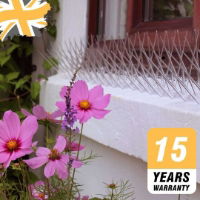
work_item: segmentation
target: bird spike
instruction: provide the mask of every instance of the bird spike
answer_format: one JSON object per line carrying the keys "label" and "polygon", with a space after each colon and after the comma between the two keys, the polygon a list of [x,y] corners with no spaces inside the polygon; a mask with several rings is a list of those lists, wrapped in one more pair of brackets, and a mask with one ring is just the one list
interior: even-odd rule
{"label": "bird spike", "polygon": [[59,60],[59,67],[56,68],[57,72],[66,72],[68,78],[70,79],[77,68],[81,68],[76,77],[90,82],[97,83],[114,87],[127,88],[161,96],[166,96],[172,98],[180,98],[186,101],[195,101],[196,103],[200,103],[200,69],[199,65],[200,57],[200,52],[199,41],[200,37],[199,30],[193,30],[193,32],[181,31],[176,31],[170,32],[164,31],[161,36],[158,32],[153,33],[136,33],[123,39],[108,41],[102,40],[102,37],[91,37],[90,43],[86,44],[82,41],[68,41],[63,45],[59,45],[56,52],[50,53]]}

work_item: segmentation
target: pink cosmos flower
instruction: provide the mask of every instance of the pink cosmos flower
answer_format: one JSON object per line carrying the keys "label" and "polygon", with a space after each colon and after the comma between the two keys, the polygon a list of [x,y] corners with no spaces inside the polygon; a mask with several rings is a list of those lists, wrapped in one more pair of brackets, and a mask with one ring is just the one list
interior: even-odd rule
{"label": "pink cosmos flower", "polygon": [[52,150],[49,149],[44,147],[39,147],[36,152],[36,157],[28,160],[24,160],[24,161],[27,165],[33,169],[39,168],[40,167],[45,164],[46,164],[45,168],[44,169],[44,175],[48,178],[52,176],[56,173],[60,179],[66,179],[68,175],[67,168],[67,164],[69,161],[69,156],[66,154],[61,153],[63,152],[66,146],[66,141],[64,137],[62,136],[58,136],[56,143]]}
{"label": "pink cosmos flower", "polygon": [[38,120],[47,120],[55,122],[61,122],[61,120],[56,120],[56,118],[61,117],[63,114],[64,113],[59,110],[56,111],[52,113],[50,113],[46,111],[45,111],[44,107],[43,107],[39,105],[36,106],[34,106],[32,110],[32,112],[33,114],[30,113],[26,110],[25,109],[21,109],[21,111],[25,116],[29,116],[34,115],[36,117],[37,117]]}
{"label": "pink cosmos flower", "polygon": [[36,117],[32,116],[27,117],[21,124],[19,118],[17,114],[11,111],[8,111],[4,113],[3,120],[0,120],[0,163],[3,163],[3,165],[6,169],[10,164],[10,162],[24,156],[25,155],[32,153],[32,140],[33,136],[36,132],[38,127],[38,125]]}
{"label": "pink cosmos flower", "polygon": [[85,147],[82,145],[79,146],[79,144],[75,142],[71,142],[67,140],[67,144],[65,149],[67,150],[65,151],[78,151],[79,150],[80,151],[84,149]]}
{"label": "pink cosmos flower", "polygon": [[[71,104],[77,112],[76,116],[77,120],[78,118],[81,124],[86,122],[92,117],[99,119],[103,118],[106,114],[110,112],[109,110],[105,110],[105,109],[108,105],[110,101],[110,94],[104,95],[103,94],[103,89],[101,86],[97,86],[89,90],[87,85],[85,81],[77,81],[71,90]],[[59,109],[63,112],[65,112],[66,108],[65,102],[57,102],[56,104]]]}
{"label": "pink cosmos flower", "polygon": [[45,185],[43,181],[38,181],[34,184],[29,185],[29,189],[31,192],[33,198],[37,200],[44,200],[48,199],[48,196],[45,192]]}

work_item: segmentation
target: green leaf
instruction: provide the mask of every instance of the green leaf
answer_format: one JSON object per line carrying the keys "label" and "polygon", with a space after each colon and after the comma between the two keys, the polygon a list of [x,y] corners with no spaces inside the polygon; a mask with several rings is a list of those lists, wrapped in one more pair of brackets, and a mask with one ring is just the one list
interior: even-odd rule
{"label": "green leaf", "polygon": [[47,31],[49,35],[53,37],[54,38],[56,38],[57,33],[57,29],[55,24],[48,23]]}
{"label": "green leaf", "polygon": [[5,84],[0,84],[0,91],[6,92],[7,90],[7,88]]}
{"label": "green leaf", "polygon": [[55,58],[51,57],[49,58],[45,60],[44,59],[43,65],[44,69],[48,71],[54,67],[58,65],[58,62]]}
{"label": "green leaf", "polygon": [[48,80],[48,77],[43,74],[38,74],[38,79],[43,79]]}
{"label": "green leaf", "polygon": [[33,82],[31,85],[31,96],[33,100],[37,100],[38,97],[40,92],[40,83],[38,82]]}
{"label": "green leaf", "polygon": [[22,87],[24,83],[25,84],[28,80],[29,81],[31,77],[28,75],[25,76],[19,80],[18,81],[15,86],[15,90],[16,90]]}
{"label": "green leaf", "polygon": [[28,174],[29,172],[29,184],[33,184],[40,179],[38,179],[38,178],[33,172],[29,171]]}
{"label": "green leaf", "polygon": [[0,82],[4,82],[4,80],[5,80],[3,75],[1,73],[0,76]]}
{"label": "green leaf", "polygon": [[8,55],[12,53],[15,49],[19,47],[19,45],[18,44],[14,44],[13,42],[12,46],[10,46],[6,51],[7,56]]}
{"label": "green leaf", "polygon": [[18,72],[12,72],[8,74],[7,73],[6,78],[8,82],[13,80],[17,78],[18,78],[20,73]]}
{"label": "green leaf", "polygon": [[0,65],[3,66],[10,60],[11,56],[9,55],[5,56],[0,57]]}

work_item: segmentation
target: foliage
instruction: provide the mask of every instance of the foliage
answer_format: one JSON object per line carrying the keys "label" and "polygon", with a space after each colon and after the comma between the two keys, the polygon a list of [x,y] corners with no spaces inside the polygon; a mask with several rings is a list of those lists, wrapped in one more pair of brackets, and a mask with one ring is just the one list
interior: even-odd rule
{"label": "foliage", "polygon": [[[23,122],[19,123],[19,117],[14,112],[10,111],[5,112],[2,122],[2,127],[7,124],[9,130],[2,138],[0,134],[1,141],[0,148],[5,149],[3,153],[11,159],[11,164],[6,160],[0,164],[0,199],[5,200],[31,200],[35,199],[44,200],[106,200],[132,200],[133,194],[132,187],[127,180],[119,183],[106,184],[106,194],[93,198],[88,198],[90,197],[81,195],[83,185],[79,184],[76,178],[76,171],[83,166],[88,164],[93,159],[97,156],[92,152],[85,152],[85,146],[82,145],[83,127],[91,117],[101,120],[109,111],[105,109],[110,102],[110,94],[103,94],[103,87],[97,86],[92,89],[88,89],[88,86],[85,81],[75,81],[77,70],[71,81],[69,86],[65,86],[61,89],[60,94],[62,101],[57,101],[55,105],[62,105],[65,109],[60,106],[58,106],[58,110],[52,113],[45,111],[43,107],[39,105],[33,107],[32,114],[23,109],[21,114],[26,116]],[[45,128],[45,145],[37,147],[37,143],[32,141],[33,134],[37,133],[38,123]],[[35,169],[42,167],[43,165],[44,177],[37,178],[29,168]],[[97,101],[99,106],[90,107],[91,103]],[[23,148],[19,149],[19,145],[26,147],[26,153],[23,155]],[[13,139],[7,140],[10,134],[16,134]],[[22,139],[23,135],[23,129],[26,130],[26,139]],[[20,133],[13,133],[12,130],[15,130],[20,127]],[[86,100],[85,95],[90,96],[96,97]],[[78,98],[80,108],[75,107]],[[62,117],[62,120],[58,120],[57,117]],[[32,154],[32,159],[27,155]],[[13,75],[10,77],[17,77],[17,75]],[[26,126],[25,121],[28,122]],[[79,152],[84,151],[83,154]],[[21,155],[18,157],[14,156]],[[30,151],[32,149],[33,153]]]}
{"label": "foliage", "polygon": [[[39,99],[40,86],[39,81],[42,79],[48,80],[45,74],[39,74],[38,79],[33,82],[32,77],[33,74],[36,70],[36,66],[32,65],[33,42],[32,38],[16,36],[12,38],[9,38],[3,42],[0,42],[0,116],[2,116],[2,113],[9,109],[19,112],[20,108],[23,107],[30,109],[33,105],[38,103]],[[52,9],[48,15],[48,25],[46,29],[41,32],[47,31],[48,34],[54,38],[56,37],[56,23],[55,16],[59,11],[59,0],[48,0],[52,8]],[[45,60],[43,66],[45,71],[48,71],[58,63],[53,57],[50,61],[54,61],[54,65],[50,64],[49,60]]]}

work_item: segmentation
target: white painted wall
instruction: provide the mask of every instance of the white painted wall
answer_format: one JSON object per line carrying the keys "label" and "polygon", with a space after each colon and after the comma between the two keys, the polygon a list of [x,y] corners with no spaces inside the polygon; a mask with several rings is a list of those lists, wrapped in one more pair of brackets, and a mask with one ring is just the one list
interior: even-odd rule
{"label": "white painted wall", "polygon": [[[147,166],[145,162],[132,156],[127,155],[112,149],[85,137],[82,143],[86,145],[86,152],[90,152],[91,150],[101,157],[95,159],[88,165],[83,167],[78,170],[77,177],[80,183],[84,185],[84,189],[82,193],[83,195],[88,194],[93,197],[96,194],[105,194],[104,183],[112,183],[113,179],[114,181],[125,180],[129,180],[134,188],[135,195],[134,193],[135,200],[178,200],[178,195],[154,195],[150,194],[147,190],[147,179],[146,181],[147,174],[146,170]],[[198,200],[200,193],[200,187],[198,184],[197,192],[192,195],[182,195],[180,200]]]}

